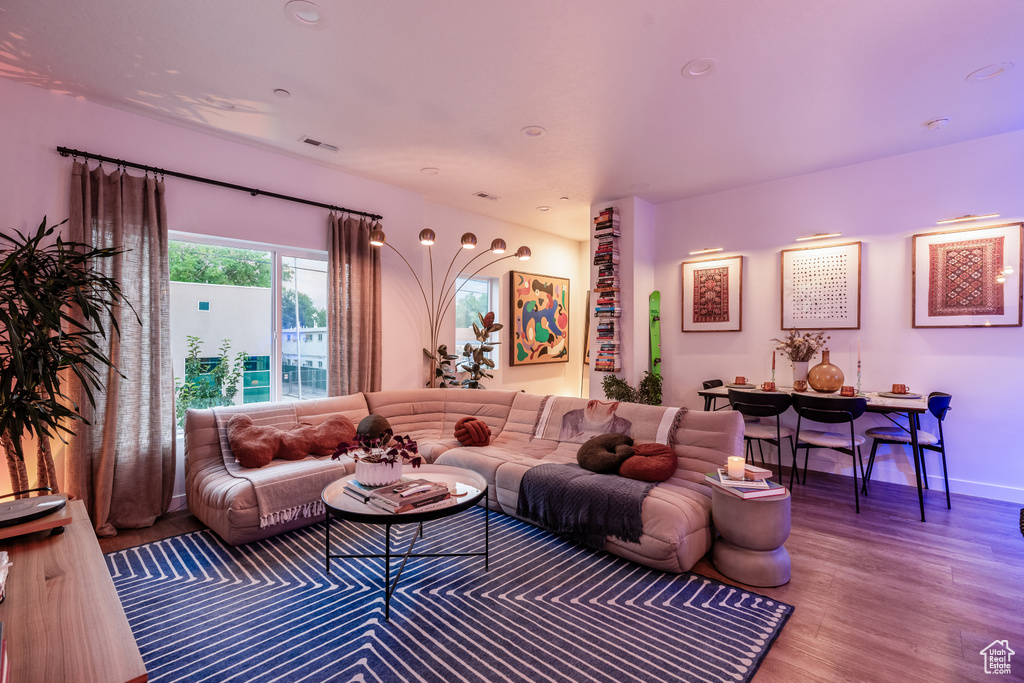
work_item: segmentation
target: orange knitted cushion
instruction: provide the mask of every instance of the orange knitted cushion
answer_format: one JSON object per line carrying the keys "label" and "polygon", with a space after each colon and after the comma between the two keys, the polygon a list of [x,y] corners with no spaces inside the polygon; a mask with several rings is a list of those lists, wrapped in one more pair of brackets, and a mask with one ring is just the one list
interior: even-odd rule
{"label": "orange knitted cushion", "polygon": [[646,443],[634,446],[634,455],[623,462],[618,472],[620,476],[648,482],[658,482],[665,481],[672,477],[677,468],[677,457],[671,446],[655,443]]}
{"label": "orange knitted cushion", "polygon": [[471,416],[467,416],[462,418],[456,422],[454,430],[454,437],[464,446],[488,446],[490,439],[490,430],[487,424],[481,420]]}

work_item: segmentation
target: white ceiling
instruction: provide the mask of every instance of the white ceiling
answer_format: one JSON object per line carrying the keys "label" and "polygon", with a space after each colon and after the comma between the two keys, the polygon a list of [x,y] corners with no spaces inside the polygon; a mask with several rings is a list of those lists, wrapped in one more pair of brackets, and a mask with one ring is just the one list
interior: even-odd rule
{"label": "white ceiling", "polygon": [[[1024,128],[1024,3],[1019,0],[318,0],[330,22],[324,29],[301,28],[287,19],[284,0],[1,0],[0,5],[0,76],[222,135],[421,193],[432,201],[584,240],[591,202],[633,195],[658,203]],[[682,78],[681,67],[698,57],[714,57],[720,65],[703,79]],[[965,78],[978,68],[1011,61],[1017,66],[999,77],[972,83]],[[334,154],[297,141],[303,134],[341,147]],[[519,132],[530,124],[547,128],[545,136],[531,140]],[[931,131],[922,124],[938,117],[950,118],[948,127]],[[210,96],[232,102],[232,112],[209,105]],[[473,197],[477,190],[500,196],[498,202]],[[288,100],[274,96],[275,87],[292,92]],[[420,173],[423,167],[439,168],[436,176]]]}

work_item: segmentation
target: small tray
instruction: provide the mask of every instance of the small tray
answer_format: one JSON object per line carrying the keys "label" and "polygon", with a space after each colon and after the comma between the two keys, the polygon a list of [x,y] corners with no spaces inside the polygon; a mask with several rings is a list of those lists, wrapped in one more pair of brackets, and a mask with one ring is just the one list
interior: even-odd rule
{"label": "small tray", "polygon": [[753,389],[757,386],[753,384],[739,384],[732,383],[724,385],[728,388],[743,389]]}
{"label": "small tray", "polygon": [[891,392],[878,392],[878,396],[885,398],[895,399],[914,400],[923,398],[922,395],[914,393],[909,393],[899,394]]}

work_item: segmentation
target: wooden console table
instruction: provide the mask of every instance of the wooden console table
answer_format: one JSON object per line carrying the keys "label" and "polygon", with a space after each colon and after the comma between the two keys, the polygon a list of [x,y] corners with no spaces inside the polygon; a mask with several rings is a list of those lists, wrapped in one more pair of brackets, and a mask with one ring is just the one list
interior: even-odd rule
{"label": "wooden console table", "polygon": [[6,598],[0,607],[11,670],[10,680],[19,682],[138,683],[148,679],[145,667],[107,568],[83,503],[71,500],[68,504],[73,520],[61,535],[51,535],[47,530],[0,541],[0,550],[8,551],[12,564],[7,581]]}

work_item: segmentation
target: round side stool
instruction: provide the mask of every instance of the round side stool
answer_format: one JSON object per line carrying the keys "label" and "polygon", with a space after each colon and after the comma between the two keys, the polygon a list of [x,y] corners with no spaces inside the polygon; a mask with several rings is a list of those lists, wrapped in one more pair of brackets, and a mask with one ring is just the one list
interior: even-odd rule
{"label": "round side stool", "polygon": [[712,513],[714,525],[721,536],[714,543],[712,556],[715,567],[725,576],[747,585],[761,587],[779,586],[789,582],[791,574],[791,558],[783,545],[790,533],[791,513],[791,496],[788,490],[784,496],[744,499],[712,487]]}

